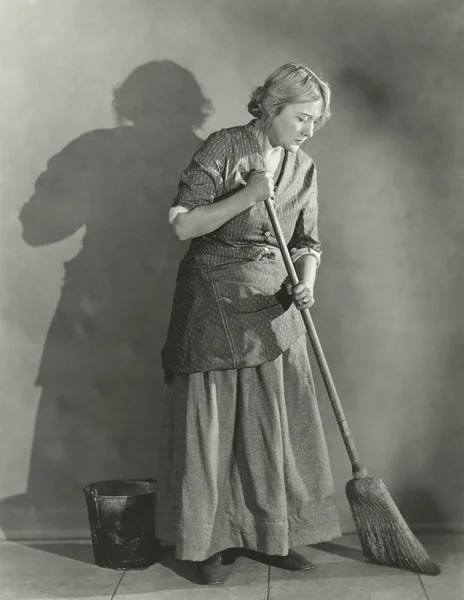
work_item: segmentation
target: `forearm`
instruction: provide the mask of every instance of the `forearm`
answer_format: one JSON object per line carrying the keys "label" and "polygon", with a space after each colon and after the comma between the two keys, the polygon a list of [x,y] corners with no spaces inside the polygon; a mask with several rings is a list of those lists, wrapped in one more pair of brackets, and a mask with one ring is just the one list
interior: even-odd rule
{"label": "forearm", "polygon": [[176,236],[181,240],[186,240],[208,234],[222,226],[225,223],[245,210],[251,207],[254,203],[250,196],[247,189],[243,188],[227,198],[208,204],[196,207],[187,212],[179,214],[174,220],[173,225]]}
{"label": "forearm", "polygon": [[300,257],[294,264],[295,269],[299,280],[299,282],[303,282],[307,284],[312,291],[313,291],[316,277],[317,265],[317,259],[312,255],[308,254]]}

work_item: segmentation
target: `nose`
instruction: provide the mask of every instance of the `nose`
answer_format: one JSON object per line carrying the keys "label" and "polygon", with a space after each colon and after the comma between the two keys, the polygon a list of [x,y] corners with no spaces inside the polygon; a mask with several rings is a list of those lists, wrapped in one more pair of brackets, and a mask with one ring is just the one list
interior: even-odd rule
{"label": "nose", "polygon": [[311,120],[310,122],[305,123],[304,128],[303,126],[302,132],[305,136],[311,138],[313,137],[314,129],[314,124]]}

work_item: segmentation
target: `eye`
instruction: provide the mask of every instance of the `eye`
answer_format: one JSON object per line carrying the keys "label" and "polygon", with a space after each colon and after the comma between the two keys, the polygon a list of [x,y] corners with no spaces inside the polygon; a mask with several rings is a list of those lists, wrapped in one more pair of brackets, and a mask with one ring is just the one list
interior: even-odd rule
{"label": "eye", "polygon": [[305,123],[309,120],[306,118],[298,117],[298,119],[301,123]]}

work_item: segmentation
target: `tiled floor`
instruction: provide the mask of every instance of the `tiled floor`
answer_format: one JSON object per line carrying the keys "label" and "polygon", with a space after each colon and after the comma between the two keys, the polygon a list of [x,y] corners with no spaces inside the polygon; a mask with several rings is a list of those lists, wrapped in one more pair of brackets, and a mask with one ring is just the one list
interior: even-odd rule
{"label": "tiled floor", "polygon": [[399,570],[371,565],[362,560],[357,538],[353,536],[346,536],[334,542],[298,549],[318,565],[315,571],[309,573],[293,574],[242,558],[231,568],[231,574],[225,585],[217,587],[198,586],[194,581],[192,564],[178,562],[168,555],[161,563],[140,571],[114,571],[94,566],[91,545],[83,543],[48,543],[28,545],[10,542],[0,542],[0,600],[75,599],[104,600],[262,600],[464,600],[464,535],[448,534],[419,536],[432,558],[442,566],[442,574],[437,577],[420,576]]}

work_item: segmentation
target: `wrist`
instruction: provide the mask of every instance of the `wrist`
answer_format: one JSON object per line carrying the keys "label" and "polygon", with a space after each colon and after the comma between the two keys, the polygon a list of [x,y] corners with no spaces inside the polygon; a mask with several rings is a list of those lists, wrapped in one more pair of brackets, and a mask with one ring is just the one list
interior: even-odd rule
{"label": "wrist", "polygon": [[315,283],[314,279],[312,279],[304,278],[299,281],[303,284],[312,292],[314,288],[314,283]]}
{"label": "wrist", "polygon": [[312,289],[314,286],[316,276],[317,266],[316,260],[314,256],[307,254],[300,257],[294,264],[298,277],[300,281],[305,283]]}
{"label": "wrist", "polygon": [[241,196],[241,201],[245,209],[250,207],[253,206],[255,202],[252,195],[251,190],[249,190],[247,186],[238,192]]}
{"label": "wrist", "polygon": [[300,283],[304,284],[311,292],[314,290],[315,281],[315,277],[313,273],[302,273],[299,278]]}

